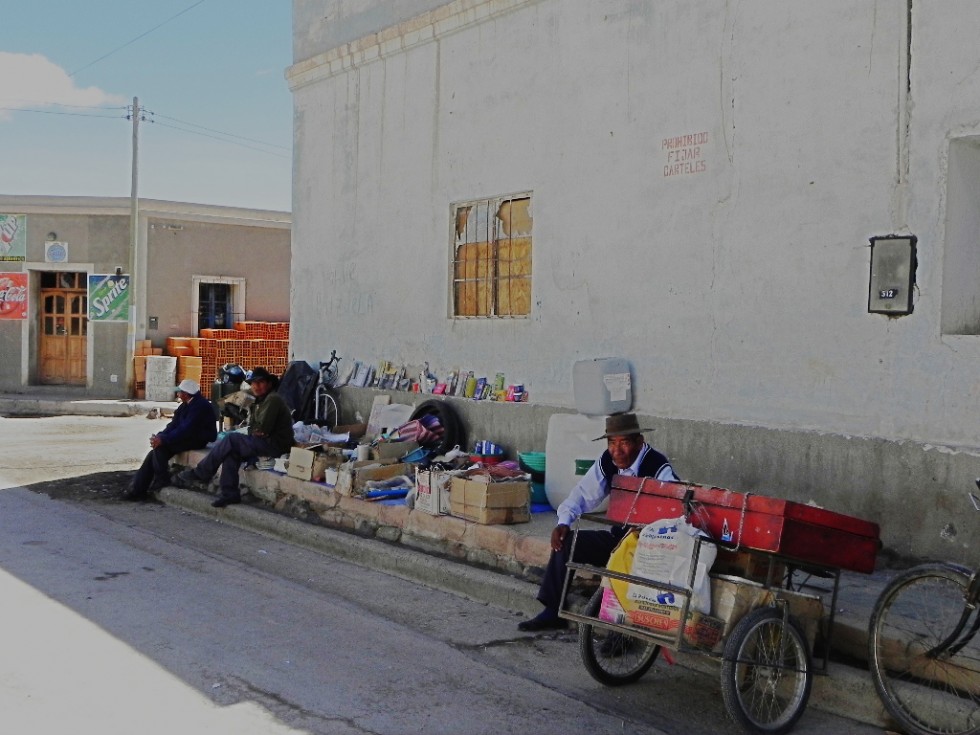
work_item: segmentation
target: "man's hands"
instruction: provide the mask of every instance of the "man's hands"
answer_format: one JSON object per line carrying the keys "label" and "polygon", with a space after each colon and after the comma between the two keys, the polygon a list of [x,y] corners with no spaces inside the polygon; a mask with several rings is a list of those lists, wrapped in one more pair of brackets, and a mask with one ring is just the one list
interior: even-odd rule
{"label": "man's hands", "polygon": [[149,440],[151,448],[155,449],[161,446],[163,442],[158,435],[152,435]]}
{"label": "man's hands", "polygon": [[550,539],[552,551],[559,552],[562,548],[563,542],[570,527],[564,524],[558,524],[553,530],[551,534],[551,539]]}

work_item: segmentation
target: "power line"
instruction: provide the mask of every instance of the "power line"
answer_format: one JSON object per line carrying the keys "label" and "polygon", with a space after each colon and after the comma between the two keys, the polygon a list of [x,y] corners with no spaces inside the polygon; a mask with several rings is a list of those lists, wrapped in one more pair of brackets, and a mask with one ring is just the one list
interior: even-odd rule
{"label": "power line", "polygon": [[[47,110],[31,109],[19,107],[0,107],[0,111],[19,112],[24,112],[42,114],[72,116],[115,119],[127,117],[124,115],[111,115],[88,113]],[[102,109],[124,109],[126,108],[100,108]]]}
{"label": "power line", "polygon": [[[290,156],[281,154],[267,149],[254,146],[228,139],[227,137],[221,137],[198,131],[161,122],[157,122],[151,119],[149,122],[154,123],[162,127],[173,129],[183,132],[213,139],[221,141],[229,144],[236,145],[277,157],[289,160]],[[276,146],[288,150],[290,149],[280,146]],[[226,136],[230,134],[221,133]],[[231,136],[235,138],[241,136]],[[266,146],[272,144],[262,144]]]}
{"label": "power line", "polygon": [[[272,148],[291,152],[289,147],[222,131],[164,115],[158,115],[144,107],[140,108],[141,121],[155,124],[182,132],[202,136],[288,160],[292,157],[269,149]],[[113,115],[57,110],[47,110],[17,107],[0,107],[0,111],[9,112],[21,112],[52,115],[113,119],[131,119],[132,107],[95,107],[60,105],[60,107],[109,111],[117,110],[122,113]],[[174,125],[156,121],[156,116],[181,124]],[[258,145],[248,145],[253,142]]]}
{"label": "power line", "polygon": [[203,3],[207,0],[199,0],[192,5],[167,19],[127,42],[68,74],[69,77],[73,77],[78,73],[90,67],[143,38],[184,14]]}
{"label": "power line", "polygon": [[284,146],[260,140],[223,132],[204,126],[170,117],[163,115],[159,115],[159,117],[196,128],[225,136],[255,143],[262,145],[287,151],[291,150],[289,146]]}

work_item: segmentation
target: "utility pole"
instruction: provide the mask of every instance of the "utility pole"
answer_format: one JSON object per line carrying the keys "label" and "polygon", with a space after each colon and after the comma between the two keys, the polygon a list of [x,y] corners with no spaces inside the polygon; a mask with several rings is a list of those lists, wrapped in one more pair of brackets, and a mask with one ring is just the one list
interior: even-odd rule
{"label": "utility pole", "polygon": [[137,304],[137,277],[139,262],[138,254],[139,244],[138,162],[139,124],[142,113],[139,106],[138,97],[134,96],[132,107],[132,154],[130,220],[129,297],[129,316],[127,334],[127,347],[130,358],[127,365],[126,376],[128,394],[135,396],[135,374],[133,357],[135,350],[138,323]]}

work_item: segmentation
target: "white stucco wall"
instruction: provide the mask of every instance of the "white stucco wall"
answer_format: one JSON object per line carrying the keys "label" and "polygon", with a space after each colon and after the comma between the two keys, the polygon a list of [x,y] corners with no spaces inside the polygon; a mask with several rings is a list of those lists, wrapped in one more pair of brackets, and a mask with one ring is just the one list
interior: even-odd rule
{"label": "white stucco wall", "polygon": [[[317,362],[333,348],[352,359],[431,365],[440,376],[457,367],[526,384],[535,403],[572,406],[571,364],[577,359],[617,355],[632,361],[636,410],[658,416],[975,447],[980,336],[941,335],[947,153],[950,137],[980,134],[980,49],[975,42],[980,5],[968,0],[912,2],[911,91],[907,91],[907,0],[822,0],[818,3],[700,0],[664,2],[526,0],[458,1],[349,44],[342,28],[316,27],[317,17],[343,24],[345,3],[296,1],[297,64],[287,73],[294,92],[296,147],[292,283],[293,355]],[[533,308],[528,319],[483,321],[449,319],[450,203],[522,191],[533,191]],[[915,312],[899,319],[867,313],[870,236],[910,232],[918,237]],[[696,156],[704,172],[665,176],[667,138],[707,133]],[[356,3],[360,21],[387,3]]]}

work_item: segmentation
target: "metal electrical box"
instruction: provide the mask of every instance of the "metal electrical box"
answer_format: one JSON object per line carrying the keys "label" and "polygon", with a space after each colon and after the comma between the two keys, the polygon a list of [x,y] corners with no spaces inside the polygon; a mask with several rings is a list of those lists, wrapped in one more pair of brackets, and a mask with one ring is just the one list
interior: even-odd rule
{"label": "metal electrical box", "polygon": [[895,315],[910,314],[913,308],[912,291],[914,284],[916,261],[916,237],[891,235],[871,238],[871,261],[868,308],[868,312]]}

